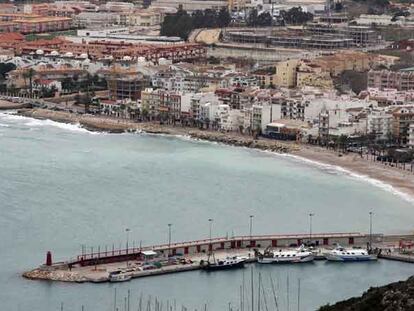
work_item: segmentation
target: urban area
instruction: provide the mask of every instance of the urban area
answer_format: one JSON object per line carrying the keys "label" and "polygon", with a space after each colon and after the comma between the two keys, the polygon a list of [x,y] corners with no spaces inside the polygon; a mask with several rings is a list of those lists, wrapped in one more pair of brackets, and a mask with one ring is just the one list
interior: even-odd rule
{"label": "urban area", "polygon": [[[385,1],[361,2],[357,10],[347,2],[286,0],[277,3],[255,0],[203,1],[199,0],[171,1],[151,1],[94,3],[85,1],[57,1],[52,3],[14,4],[1,4],[0,27],[1,92],[4,97],[31,98],[31,103],[41,107],[47,102],[56,110],[101,115],[143,122],[150,121],[252,135],[265,135],[273,138],[353,148],[367,145],[389,150],[391,160],[407,162],[413,158],[407,148],[414,147],[414,89],[413,46],[414,10],[409,4]],[[356,15],[358,10],[367,13]]]}

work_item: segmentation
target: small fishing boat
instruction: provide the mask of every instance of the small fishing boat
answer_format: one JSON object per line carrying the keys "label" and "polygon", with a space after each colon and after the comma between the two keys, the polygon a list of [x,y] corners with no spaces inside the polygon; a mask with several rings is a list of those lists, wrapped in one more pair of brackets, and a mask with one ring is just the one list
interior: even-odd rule
{"label": "small fishing boat", "polygon": [[126,273],[121,271],[114,271],[109,273],[109,281],[112,282],[123,282],[131,280],[132,276],[130,273]]}
{"label": "small fishing boat", "polygon": [[367,250],[363,249],[346,248],[339,246],[338,247],[326,253],[324,253],[325,258],[329,261],[345,262],[366,261],[372,261],[377,260],[377,256],[369,253]]}
{"label": "small fishing boat", "polygon": [[268,249],[265,250],[264,254],[262,254],[256,250],[256,256],[259,263],[263,264],[284,263],[301,263],[312,262],[314,259],[314,254],[303,246],[296,249],[284,250],[280,249],[276,251],[272,251]]}
{"label": "small fishing boat", "polygon": [[227,257],[224,259],[220,260],[216,260],[210,261],[210,258],[206,261],[200,261],[200,265],[201,269],[209,271],[221,270],[225,270],[239,268],[243,268],[245,263],[246,259],[238,256],[234,256],[232,257]]}

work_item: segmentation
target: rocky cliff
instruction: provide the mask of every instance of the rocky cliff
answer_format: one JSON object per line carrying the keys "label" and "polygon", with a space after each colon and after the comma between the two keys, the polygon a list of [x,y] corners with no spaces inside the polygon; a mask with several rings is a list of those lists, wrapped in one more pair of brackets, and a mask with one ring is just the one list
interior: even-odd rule
{"label": "rocky cliff", "polygon": [[407,280],[389,284],[381,287],[371,288],[360,297],[349,299],[335,304],[331,306],[325,306],[320,308],[319,311],[414,311],[414,276]]}

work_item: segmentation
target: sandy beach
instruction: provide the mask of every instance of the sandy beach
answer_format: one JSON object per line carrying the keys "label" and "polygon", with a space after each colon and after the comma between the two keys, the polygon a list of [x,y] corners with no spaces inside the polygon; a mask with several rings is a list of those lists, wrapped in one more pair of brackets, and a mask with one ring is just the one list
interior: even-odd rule
{"label": "sandy beach", "polygon": [[268,150],[280,153],[287,153],[313,161],[342,168],[357,175],[367,177],[391,186],[396,190],[403,194],[405,198],[414,200],[414,174],[409,171],[393,167],[376,162],[361,158],[359,154],[351,153],[340,156],[336,152],[316,146],[299,144],[292,142],[284,142],[267,139],[261,139],[255,140],[251,137],[242,135],[235,133],[224,133],[177,126],[163,125],[155,123],[138,123],[130,120],[118,119],[100,116],[73,114],[68,112],[54,111],[42,109],[23,109],[18,111],[18,114],[28,117],[40,119],[48,119],[59,122],[78,124],[89,130],[96,131],[105,131],[113,133],[121,133],[127,131],[142,131],[147,133],[190,136],[195,139],[207,140],[232,145],[253,148],[263,150]]}
{"label": "sandy beach", "polygon": [[[319,147],[315,146],[301,145],[299,150],[292,152],[292,154],[314,161],[329,165],[341,167],[353,173],[377,180],[389,185],[401,192],[411,196],[414,203],[414,174],[409,171],[393,167],[369,160],[365,158],[361,158],[359,154],[351,153],[340,156],[339,157],[337,152],[332,151]],[[410,165],[408,163],[407,169]]]}

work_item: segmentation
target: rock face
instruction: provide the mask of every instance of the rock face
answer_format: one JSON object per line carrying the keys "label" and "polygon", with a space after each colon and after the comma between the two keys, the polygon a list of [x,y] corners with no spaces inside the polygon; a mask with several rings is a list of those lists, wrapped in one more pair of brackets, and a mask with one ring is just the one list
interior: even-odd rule
{"label": "rock face", "polygon": [[408,280],[394,283],[381,287],[371,288],[360,297],[356,298],[352,298],[335,304],[331,306],[325,306],[320,308],[319,311],[414,311],[414,277],[410,277]]}

